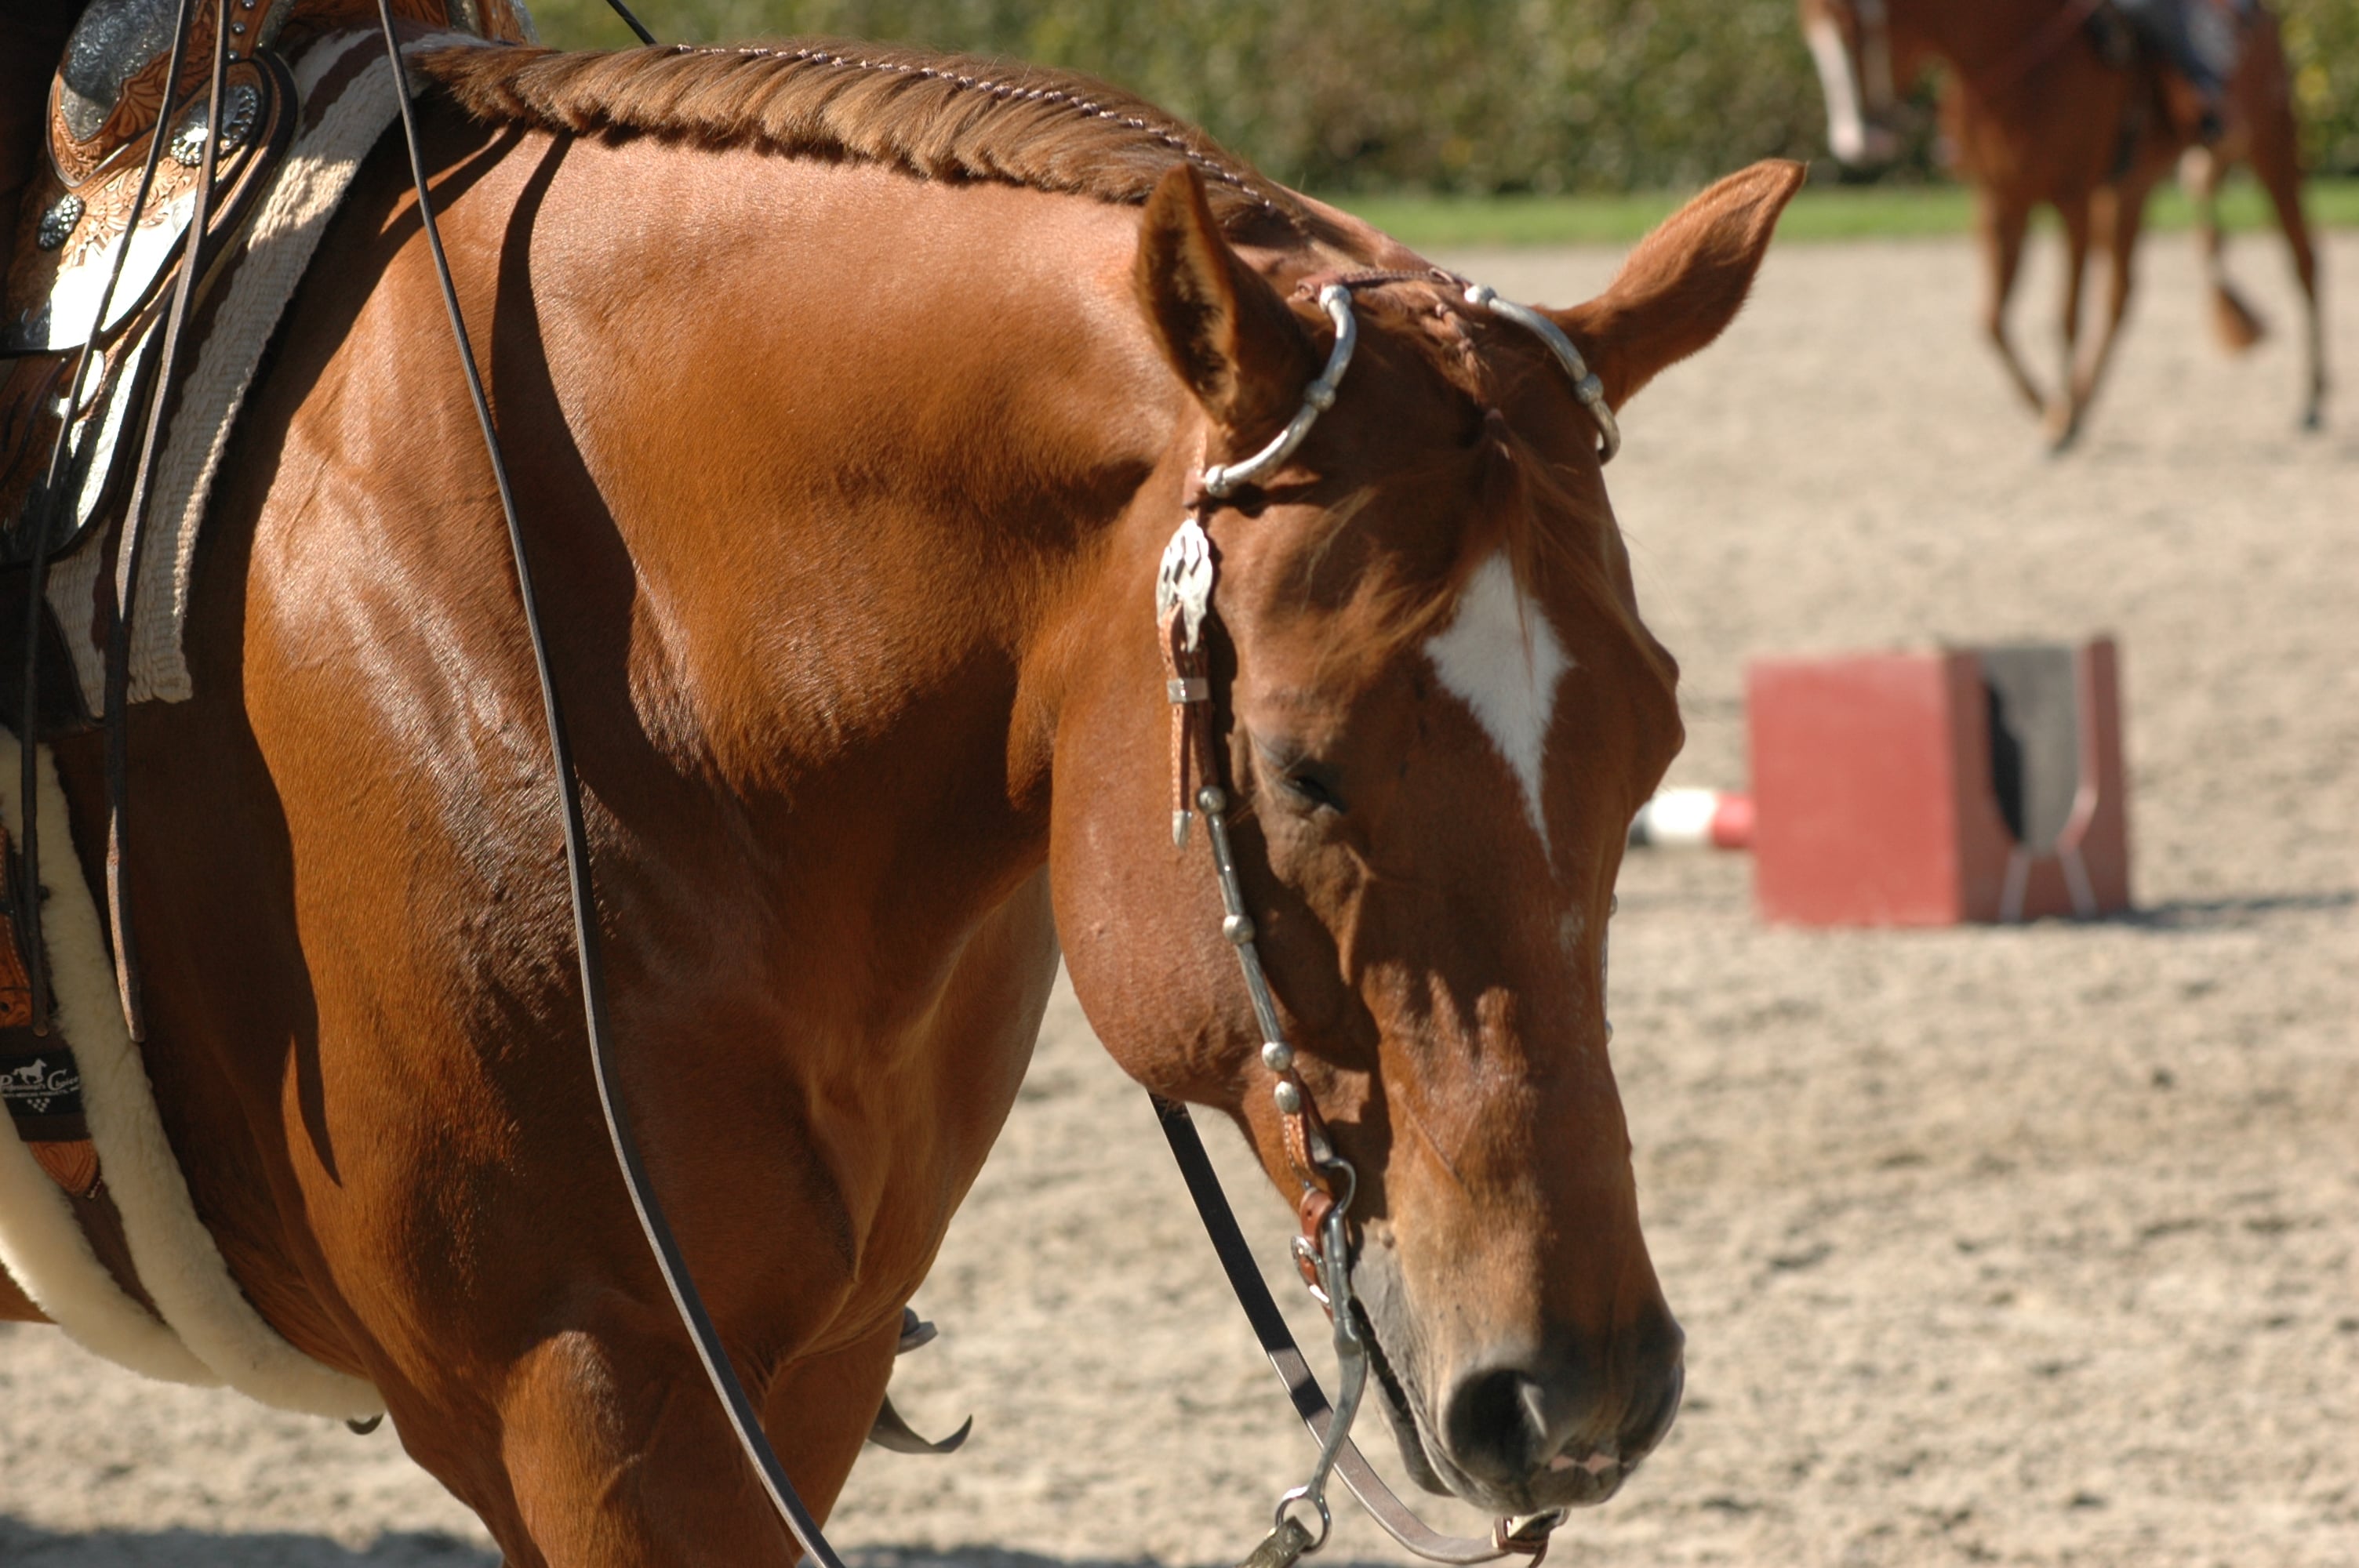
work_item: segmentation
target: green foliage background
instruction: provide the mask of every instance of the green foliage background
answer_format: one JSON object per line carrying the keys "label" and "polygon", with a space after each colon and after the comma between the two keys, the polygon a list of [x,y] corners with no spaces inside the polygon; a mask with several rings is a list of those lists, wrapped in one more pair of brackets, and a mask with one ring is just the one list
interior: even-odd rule
{"label": "green foliage background", "polygon": [[[661,41],[712,41],[818,35],[915,42],[1071,67],[1122,85],[1201,125],[1270,174],[1321,190],[1593,191],[1690,187],[1762,156],[1823,156],[1822,103],[1789,0],[1353,0],[1339,6],[1290,0],[639,0],[634,7]],[[2359,173],[2359,0],[2278,0],[2313,168]],[[571,47],[614,47],[633,41],[602,0],[540,0],[532,7],[546,41]],[[1921,178],[1935,171],[1929,136],[1897,177]]]}

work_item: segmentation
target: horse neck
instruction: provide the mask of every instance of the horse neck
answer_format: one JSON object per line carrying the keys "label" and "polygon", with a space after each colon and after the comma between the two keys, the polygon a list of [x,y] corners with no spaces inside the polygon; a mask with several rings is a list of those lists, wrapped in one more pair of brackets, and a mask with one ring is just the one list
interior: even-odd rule
{"label": "horse neck", "polygon": [[[710,779],[743,827],[809,893],[895,927],[892,941],[858,956],[865,978],[847,1013],[925,989],[879,963],[922,975],[941,946],[1044,860],[1051,742],[1058,623],[1102,573],[1122,569],[1105,538],[1169,444],[1180,409],[1126,292],[1136,221],[1130,209],[986,185],[933,186],[888,171],[637,140],[614,146],[526,140],[524,162],[538,170],[530,302],[563,418],[630,559],[637,704],[679,774]],[[693,213],[692,237],[669,225]]]}
{"label": "horse neck", "polygon": [[1903,59],[1933,58],[1943,61],[1969,84],[2006,67],[2037,34],[2054,25],[2060,14],[2076,0],[1886,0],[1896,55]]}

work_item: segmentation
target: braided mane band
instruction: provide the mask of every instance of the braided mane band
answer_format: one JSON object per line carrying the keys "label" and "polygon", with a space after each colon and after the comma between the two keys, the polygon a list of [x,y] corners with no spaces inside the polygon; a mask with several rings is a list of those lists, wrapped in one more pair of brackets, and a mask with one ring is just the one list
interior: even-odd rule
{"label": "braided mane band", "polygon": [[1128,94],[1070,72],[951,54],[874,45],[809,43],[762,49],[657,48],[614,52],[561,52],[532,48],[463,48],[422,56],[419,65],[477,119],[575,135],[653,135],[719,148],[749,146],[795,156],[886,165],[927,180],[993,182],[1125,204],[1142,205],[1161,176],[1180,161],[1198,168],[1224,230],[1274,219],[1298,235],[1324,237],[1327,226],[1286,189],[1264,178],[1199,130]]}

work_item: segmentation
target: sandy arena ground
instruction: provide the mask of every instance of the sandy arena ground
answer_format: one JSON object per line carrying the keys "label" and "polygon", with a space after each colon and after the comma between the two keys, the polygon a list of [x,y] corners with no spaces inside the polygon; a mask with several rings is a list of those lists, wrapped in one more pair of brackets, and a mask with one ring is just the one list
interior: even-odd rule
{"label": "sandy arena ground", "polygon": [[[1722,344],[1637,400],[1612,481],[1651,622],[1683,660],[1690,740],[1677,782],[1743,784],[1742,664],[1760,653],[2115,632],[2124,645],[2139,914],[2098,925],[1886,934],[1767,930],[1753,919],[1743,858],[1652,855],[1625,871],[1614,966],[1619,1064],[1656,1264],[1690,1335],[1690,1399],[1672,1438],[1617,1500],[1560,1533],[1565,1564],[2108,1564],[2320,1568],[2359,1563],[2359,395],[2317,437],[2297,434],[2291,298],[2277,253],[2244,243],[2239,269],[2279,333],[2249,359],[2227,362],[2202,337],[2190,247],[2154,243],[2127,344],[2082,450],[2049,460],[1970,323],[1976,268],[1959,242],[1795,246],[1773,252],[1754,304]],[[944,1330],[896,1383],[904,1411],[937,1431],[977,1412],[970,1448],[947,1461],[869,1454],[835,1520],[861,1568],[1234,1563],[1310,1456],[1216,1272],[1147,1113],[1060,998],[1023,1098],[919,1304]],[[397,1445],[218,1397],[135,1382],[42,1330],[0,1328],[0,1563],[52,1568],[490,1564],[482,1531]],[[1614,258],[1580,250],[1448,258],[1512,295],[1564,302],[1594,291]],[[2359,238],[2332,237],[2332,363],[2359,386]],[[1347,1506],[1329,1562],[1406,1562]],[[2028,280],[2026,341],[2046,350],[2051,277]],[[1266,1190],[1248,1204],[1273,1260],[1287,1221]]]}

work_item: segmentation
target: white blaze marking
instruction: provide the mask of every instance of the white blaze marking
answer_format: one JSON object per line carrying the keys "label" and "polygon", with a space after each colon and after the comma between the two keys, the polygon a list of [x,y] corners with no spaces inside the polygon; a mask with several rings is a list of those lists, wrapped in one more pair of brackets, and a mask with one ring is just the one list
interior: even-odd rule
{"label": "white blaze marking", "polygon": [[1814,16],[1805,28],[1808,44],[1821,79],[1828,114],[1830,147],[1837,158],[1847,164],[1860,163],[1867,149],[1867,137],[1851,61],[1838,27],[1830,18]]}
{"label": "white blaze marking", "polygon": [[1427,650],[1444,686],[1465,702],[1518,777],[1531,820],[1546,846],[1549,835],[1540,795],[1545,745],[1550,724],[1558,679],[1572,665],[1540,609],[1526,600],[1516,587],[1512,568],[1504,554],[1494,554],[1469,579],[1450,627],[1429,642]]}

